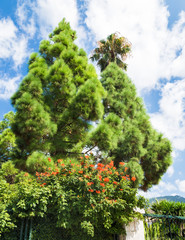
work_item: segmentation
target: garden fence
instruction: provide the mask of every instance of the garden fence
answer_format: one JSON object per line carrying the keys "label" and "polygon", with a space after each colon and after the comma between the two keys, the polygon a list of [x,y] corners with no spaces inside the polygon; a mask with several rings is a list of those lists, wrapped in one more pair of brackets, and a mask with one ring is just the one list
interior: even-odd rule
{"label": "garden fence", "polygon": [[185,240],[185,217],[176,216],[164,215],[144,214],[144,218],[145,236],[145,240],[179,240],[183,239]]}
{"label": "garden fence", "polygon": [[[60,227],[56,227],[56,217],[51,215],[52,216],[47,216],[47,218],[39,218],[35,217],[33,218],[29,218],[17,219],[16,224],[17,227],[13,230],[9,232],[4,233],[0,238],[2,240],[79,240],[83,238],[78,235],[80,234],[74,234],[79,231],[76,231],[72,232]],[[105,233],[103,233],[99,232],[93,239],[104,240],[118,240],[119,236],[115,234],[116,235],[112,235],[110,234],[105,236]],[[92,240],[92,238],[87,236],[82,239],[86,240]]]}

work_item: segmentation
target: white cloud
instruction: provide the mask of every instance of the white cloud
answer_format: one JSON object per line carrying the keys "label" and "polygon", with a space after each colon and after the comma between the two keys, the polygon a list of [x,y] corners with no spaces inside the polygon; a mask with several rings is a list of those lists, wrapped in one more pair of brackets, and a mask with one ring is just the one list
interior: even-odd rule
{"label": "white cloud", "polygon": [[170,193],[170,195],[177,191],[177,187],[173,184],[169,182],[159,181],[161,182],[157,185],[155,185],[150,189],[146,192],[144,192],[140,190],[138,193],[143,196],[147,198],[153,198],[161,196],[169,195]]}
{"label": "white cloud", "polygon": [[180,80],[173,83],[167,83],[164,87],[162,91],[162,97],[160,101],[159,102],[160,112],[152,114],[151,115],[151,120],[154,127],[161,132],[172,141],[174,147],[178,150],[185,150],[185,79],[181,80]]}
{"label": "white cloud", "polygon": [[181,180],[177,179],[175,182],[180,192],[181,192],[185,193],[185,180]]}
{"label": "white cloud", "polygon": [[69,1],[63,0],[37,0],[36,3],[35,10],[37,14],[38,18],[38,23],[40,27],[40,30],[42,37],[46,38],[53,28],[55,28],[61,20],[65,17],[67,21],[69,21],[72,28],[76,29],[80,28],[78,26],[79,16],[77,6],[77,2],[74,0],[67,0]]}
{"label": "white cloud", "polygon": [[24,0],[19,0],[18,3],[17,14],[18,20],[20,27],[24,30],[26,34],[29,34],[32,38],[36,33],[38,38],[47,39],[50,32],[56,27],[57,27],[59,22],[64,18],[68,21],[73,29],[77,31],[78,38],[76,42],[79,46],[84,47],[87,39],[86,33],[83,27],[79,25],[80,19],[80,15],[78,9],[76,0],[37,0],[31,1],[29,0],[25,2]]}
{"label": "white cloud", "polygon": [[27,39],[21,34],[19,32],[17,28],[11,19],[7,18],[8,19],[0,19],[0,57],[1,59],[5,59],[12,58],[14,62],[15,67],[16,67],[21,64],[22,64],[27,55],[26,49],[27,47]]}
{"label": "white cloud", "polygon": [[170,166],[167,171],[167,175],[170,177],[173,176],[174,172],[174,170],[173,166]]}
{"label": "white cloud", "polygon": [[[185,39],[185,29],[184,25],[185,19],[185,15],[183,11],[171,31],[168,28],[168,21],[169,13],[166,6],[162,0],[142,0],[138,1],[134,0],[127,1],[119,0],[89,0],[88,3],[87,17],[86,22],[89,28],[95,36],[95,40],[99,40],[105,38],[112,33],[118,31],[124,36],[128,38],[131,42],[133,46],[132,57],[128,61],[128,73],[135,83],[139,91],[140,90],[147,88],[148,89],[152,89],[157,85],[161,78],[167,78],[169,79],[173,76],[185,76],[184,64],[185,54],[184,37]],[[182,54],[177,57],[176,52],[182,50]]]}
{"label": "white cloud", "polygon": [[17,76],[11,79],[6,76],[1,76],[0,79],[0,99],[5,99],[3,100],[9,99],[16,90],[18,86],[18,83],[20,79],[20,76]]}
{"label": "white cloud", "polygon": [[17,7],[17,9],[16,14],[18,23],[20,28],[25,32],[27,36],[32,37],[33,37],[36,32],[35,20],[35,14],[33,10],[35,6],[34,2],[32,2],[29,0],[26,1],[22,0],[18,0]]}

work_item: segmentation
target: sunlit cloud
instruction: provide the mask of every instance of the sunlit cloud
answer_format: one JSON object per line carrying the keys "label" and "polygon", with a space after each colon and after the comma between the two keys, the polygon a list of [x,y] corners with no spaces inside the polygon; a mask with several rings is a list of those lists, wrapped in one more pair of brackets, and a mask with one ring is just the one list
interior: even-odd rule
{"label": "sunlit cloud", "polygon": [[162,90],[162,96],[159,102],[159,105],[160,111],[156,113],[151,114],[151,120],[154,127],[161,132],[172,141],[174,148],[181,151],[185,150],[185,79],[181,80],[180,80],[173,83],[167,83]]}
{"label": "sunlit cloud", "polygon": [[175,182],[180,192],[185,193],[185,180],[179,180],[178,178]]}
{"label": "sunlit cloud", "polygon": [[9,18],[5,19],[5,18],[0,20],[0,59],[10,59],[12,58],[14,62],[14,67],[16,67],[21,64],[22,64],[25,59],[27,56],[27,50],[26,52],[27,46],[27,40],[24,36],[24,35],[20,33],[18,29],[15,25],[13,21]]}
{"label": "sunlit cloud", "polygon": [[9,99],[16,90],[18,86],[18,82],[20,81],[20,76],[17,76],[13,78],[8,78],[5,74],[4,76],[0,76],[0,99],[5,99],[3,100]]}
{"label": "sunlit cloud", "polygon": [[172,177],[174,173],[174,167],[172,166],[170,166],[167,171],[167,175],[170,177]]}
{"label": "sunlit cloud", "polygon": [[164,196],[165,195],[171,195],[175,192],[177,191],[177,187],[173,184],[169,182],[159,181],[161,182],[157,185],[154,185],[153,187],[146,192],[140,191],[139,190],[139,194],[147,198],[153,198],[158,197],[162,195]]}

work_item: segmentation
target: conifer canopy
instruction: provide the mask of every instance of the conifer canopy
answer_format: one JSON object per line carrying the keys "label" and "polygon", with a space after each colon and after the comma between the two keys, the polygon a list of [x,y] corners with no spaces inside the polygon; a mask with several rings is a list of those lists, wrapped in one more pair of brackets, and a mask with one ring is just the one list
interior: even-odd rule
{"label": "conifer canopy", "polygon": [[11,126],[17,138],[17,143],[21,153],[22,157],[26,157],[34,151],[41,151],[52,154],[50,156],[64,155],[73,153],[73,149],[79,142],[83,142],[91,126],[90,121],[95,121],[102,117],[103,113],[103,107],[101,100],[104,94],[104,90],[100,82],[97,77],[96,71],[92,65],[88,64],[88,59],[85,52],[74,44],[76,37],[75,31],[71,30],[69,23],[63,20],[55,30],[49,36],[50,40],[43,40],[40,44],[40,52],[31,54],[29,62],[29,71],[27,75],[21,83],[19,88],[12,98],[12,104],[16,110],[15,119],[15,123]]}

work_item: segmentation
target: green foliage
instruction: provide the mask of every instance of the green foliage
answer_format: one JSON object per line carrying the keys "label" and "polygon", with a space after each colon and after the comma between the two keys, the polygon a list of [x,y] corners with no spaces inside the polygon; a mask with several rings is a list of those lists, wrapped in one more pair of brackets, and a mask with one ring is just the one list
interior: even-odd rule
{"label": "green foliage", "polygon": [[0,175],[5,178],[8,183],[10,183],[10,184],[15,182],[15,179],[18,172],[18,169],[16,169],[13,162],[12,161],[8,161],[4,163],[3,163],[0,170]]}
{"label": "green foliage", "polygon": [[12,96],[12,103],[16,109],[15,120],[12,126],[13,131],[16,136],[16,142],[20,150],[18,159],[26,159],[32,152],[39,151],[60,157],[74,152],[73,148],[77,145],[82,146],[90,128],[89,121],[94,121],[99,119],[103,114],[103,106],[101,102],[104,91],[97,77],[94,67],[88,64],[88,60],[84,51],[78,48],[74,43],[77,34],[70,28],[70,26],[64,19],[55,30],[50,35],[48,40],[43,40],[40,44],[40,54],[34,53],[30,56],[29,65],[29,71],[27,75],[23,80],[17,92]]}
{"label": "green foliage", "polygon": [[[43,221],[49,223],[46,218],[53,219],[54,229],[59,232],[64,231],[70,237],[66,239],[76,240],[78,235],[81,240],[97,239],[95,240],[105,239],[109,239],[112,234],[119,233],[124,233],[123,224],[126,224],[133,220],[134,217],[138,217],[138,213],[133,210],[137,207],[143,207],[144,201],[136,196],[137,190],[130,187],[132,181],[136,179],[131,180],[127,174],[127,170],[122,163],[119,169],[116,169],[112,161],[108,164],[98,163],[97,168],[93,163],[93,156],[90,161],[89,156],[80,157],[78,163],[58,159],[54,169],[47,167],[44,172],[36,172],[36,178],[27,173],[17,173],[16,182],[10,185],[3,178],[0,183],[1,184],[0,199],[6,212],[7,208],[13,210],[5,217],[5,212],[1,211],[0,219],[5,219],[6,223],[1,231],[4,232],[16,224],[18,219],[23,218],[39,218],[43,217]],[[33,230],[33,236],[37,236],[36,230]],[[48,236],[45,239],[49,236],[53,234],[48,232]],[[48,161],[50,164],[51,160],[49,157]],[[38,229],[41,235],[44,234]]]}
{"label": "green foliage", "polygon": [[35,173],[36,171],[38,172],[42,172],[47,168],[49,167],[52,168],[54,167],[54,163],[49,157],[50,161],[48,161],[48,157],[44,154],[40,152],[33,152],[28,158],[26,161],[26,165],[27,169],[30,173]]}
{"label": "green foliage", "polygon": [[[104,110],[104,114],[103,118],[94,130],[90,134],[87,140],[87,146],[89,149],[98,148],[98,150],[104,153],[107,158],[112,158],[118,167],[120,161],[126,161],[133,171],[137,173],[137,181],[134,183],[135,187],[139,187],[145,191],[154,184],[158,184],[160,179],[172,162],[171,157],[171,153],[172,149],[169,140],[165,138],[152,127],[141,98],[137,96],[135,87],[131,81],[123,71],[114,63],[110,63],[101,75],[101,82],[107,93],[103,100]],[[133,161],[134,158],[137,161]]]}
{"label": "green foliage", "polygon": [[3,162],[7,161],[11,159],[16,147],[16,143],[15,142],[16,138],[10,127],[11,127],[11,125],[14,121],[14,113],[12,112],[8,112],[10,113],[5,114],[3,119],[0,123],[0,164]]}
{"label": "green foliage", "polygon": [[152,204],[151,209],[157,214],[167,215],[178,216],[185,216],[185,203],[169,201],[165,200],[160,200],[162,201],[157,201]]}
{"label": "green foliage", "polygon": [[16,226],[9,213],[8,212],[9,203],[11,202],[12,198],[15,194],[14,187],[8,183],[2,175],[0,175],[0,237],[1,235],[1,234],[10,230],[14,229]]}
{"label": "green foliage", "polygon": [[182,215],[184,218],[185,214],[185,203],[168,201],[166,200],[160,200],[162,201],[157,201],[152,204],[151,209],[159,217],[151,218],[156,220],[153,220],[152,224],[147,224],[147,221],[145,221],[145,229],[146,239],[151,239],[152,237],[156,239],[160,238],[160,239],[164,238],[165,239],[183,239],[184,233],[184,222],[182,218],[181,220]]}
{"label": "green foliage", "polygon": [[100,68],[102,72],[111,62],[112,62],[116,63],[119,67],[125,70],[127,69],[127,64],[124,62],[126,59],[131,50],[131,45],[125,37],[119,36],[119,34],[117,33],[113,33],[107,37],[107,40],[100,40],[98,43],[98,47],[94,49],[93,53],[90,60],[97,61],[97,64]]}

